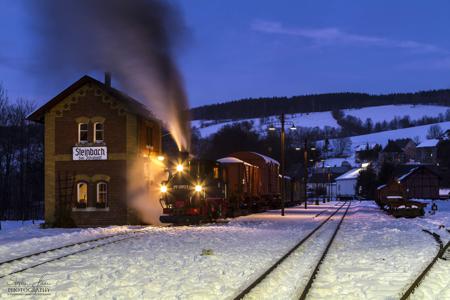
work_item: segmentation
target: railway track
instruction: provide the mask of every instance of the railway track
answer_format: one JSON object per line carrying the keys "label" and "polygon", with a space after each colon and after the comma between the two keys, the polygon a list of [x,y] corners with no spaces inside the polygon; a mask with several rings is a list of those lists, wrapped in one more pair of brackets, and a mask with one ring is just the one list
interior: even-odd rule
{"label": "railway track", "polygon": [[347,204],[347,201],[346,201],[330,215],[316,227],[311,231],[301,240],[283,256],[278,260],[269,268],[234,298],[235,300],[244,298],[248,296],[261,285],[262,285],[267,278],[276,271],[279,266],[286,262],[287,259],[294,256],[299,248],[307,242],[311,241],[313,236],[326,224],[340,211],[346,206],[345,211],[342,216],[338,222],[338,225],[334,228],[333,233],[331,237],[326,244],[326,246],[319,260],[315,265],[314,270],[309,277],[306,285],[302,292],[296,294],[300,295],[298,299],[305,299],[319,270],[319,268],[326,256],[328,251],[331,246],[350,207],[351,201]]}
{"label": "railway track", "polygon": [[[134,238],[146,232],[145,228],[122,233],[114,234],[93,239],[73,243],[32,253],[0,262],[0,279],[15,274],[37,267],[41,265],[65,258],[66,257],[81,253],[104,246]],[[69,252],[64,251],[69,249]]]}
{"label": "railway track", "polygon": [[[450,240],[445,246],[443,243],[439,235],[431,232],[427,230],[422,230],[425,232],[433,236],[435,240],[439,246],[439,250],[437,254],[433,258],[432,260],[420,274],[416,278],[406,291],[400,298],[402,300],[410,299],[408,298],[413,294],[415,290],[421,283],[433,267],[436,262],[440,259],[446,260],[450,260]],[[450,230],[449,231],[450,234]]]}

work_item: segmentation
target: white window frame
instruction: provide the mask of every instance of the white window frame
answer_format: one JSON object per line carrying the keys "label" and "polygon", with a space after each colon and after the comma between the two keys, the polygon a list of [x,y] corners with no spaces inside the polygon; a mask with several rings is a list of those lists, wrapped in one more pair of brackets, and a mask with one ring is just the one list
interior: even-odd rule
{"label": "white window frame", "polygon": [[87,138],[86,140],[81,141],[81,127],[82,125],[86,125],[87,129],[82,131],[84,132],[85,130],[88,136],[88,134],[88,123],[78,123],[78,143],[88,143],[88,137]]}
{"label": "white window frame", "polygon": [[[95,122],[93,126],[94,132],[94,142],[99,143],[104,142],[104,123],[102,122]],[[102,138],[101,140],[97,140],[97,128],[96,128],[98,124],[101,124],[102,126],[102,131],[101,129],[102,134]]]}
{"label": "white window frame", "polygon": [[102,202],[99,202],[100,190],[100,186],[104,184],[106,186],[105,197],[105,207],[107,207],[108,203],[108,186],[107,182],[101,181],[102,182],[98,182],[96,186],[96,192],[97,196],[96,199],[96,203],[100,203]]}
{"label": "white window frame", "polygon": [[81,181],[77,183],[77,203],[81,203],[80,198],[80,186],[84,184],[85,186],[86,184],[86,197],[85,202],[86,200],[86,207],[88,203],[88,198],[89,188],[88,183],[84,181]]}

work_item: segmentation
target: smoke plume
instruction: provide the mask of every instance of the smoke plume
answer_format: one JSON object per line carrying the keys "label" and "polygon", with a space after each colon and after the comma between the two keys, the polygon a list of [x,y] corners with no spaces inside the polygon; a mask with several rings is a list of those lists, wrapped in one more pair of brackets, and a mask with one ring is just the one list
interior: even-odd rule
{"label": "smoke plume", "polygon": [[156,117],[162,121],[174,138],[180,150],[189,150],[190,136],[187,111],[188,105],[181,77],[177,69],[174,57],[174,53],[183,37],[185,27],[180,13],[166,1],[145,0],[40,0],[33,2],[33,26],[37,31],[40,42],[36,52],[42,68],[56,77],[62,72],[96,72],[110,71],[117,82],[150,109]]}

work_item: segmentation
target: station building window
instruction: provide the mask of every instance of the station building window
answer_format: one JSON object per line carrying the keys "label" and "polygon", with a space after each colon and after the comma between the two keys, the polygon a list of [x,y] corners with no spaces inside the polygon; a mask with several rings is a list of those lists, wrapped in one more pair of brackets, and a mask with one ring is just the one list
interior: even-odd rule
{"label": "station building window", "polygon": [[85,208],[87,207],[88,193],[88,184],[85,182],[78,182],[77,185],[77,208]]}
{"label": "station building window", "polygon": [[99,143],[104,141],[104,124],[99,122],[95,123],[94,124],[94,142],[95,142]]}
{"label": "station building window", "polygon": [[96,206],[99,208],[103,208],[107,207],[107,201],[108,187],[106,182],[101,182],[97,183],[97,195]]}
{"label": "station building window", "polygon": [[81,143],[87,143],[88,141],[88,124],[86,123],[79,123],[78,126],[78,142]]}

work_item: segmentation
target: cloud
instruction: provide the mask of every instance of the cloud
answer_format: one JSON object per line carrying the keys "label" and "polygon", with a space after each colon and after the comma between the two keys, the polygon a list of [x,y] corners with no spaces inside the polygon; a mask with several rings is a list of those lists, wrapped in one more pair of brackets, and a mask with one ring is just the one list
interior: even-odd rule
{"label": "cloud", "polygon": [[311,40],[321,46],[340,44],[363,46],[371,46],[389,48],[396,48],[405,49],[421,53],[450,53],[447,50],[434,45],[408,40],[396,40],[380,37],[355,34],[349,33],[335,27],[323,28],[312,28],[290,27],[285,27],[282,23],[260,20],[256,20],[251,25],[252,30],[265,33],[303,37]]}
{"label": "cloud", "polygon": [[443,57],[445,58],[435,59],[421,60],[413,61],[402,64],[397,67],[401,70],[420,70],[441,71],[446,71],[450,70],[450,57]]}

